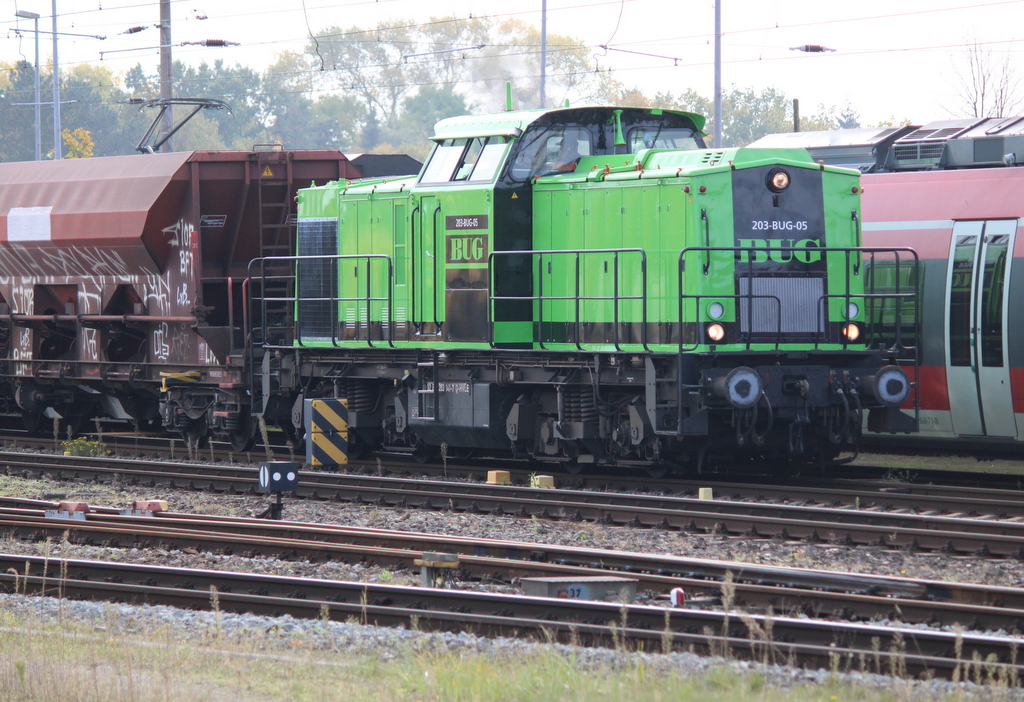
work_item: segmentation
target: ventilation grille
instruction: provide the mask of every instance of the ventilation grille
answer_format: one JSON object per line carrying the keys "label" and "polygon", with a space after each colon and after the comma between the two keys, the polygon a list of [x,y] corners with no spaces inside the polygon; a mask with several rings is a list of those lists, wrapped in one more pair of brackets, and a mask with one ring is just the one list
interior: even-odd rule
{"label": "ventilation grille", "polygon": [[[825,331],[824,307],[821,301],[824,291],[825,278],[783,277],[741,277],[739,281],[740,303],[740,332],[746,334],[777,334],[780,330],[780,314],[782,335],[812,335]],[[754,297],[750,301],[746,296],[749,291]]]}
{"label": "ventilation grille", "polygon": [[705,165],[712,166],[716,165],[721,162],[724,157],[725,153],[724,151],[705,151],[700,162]]}
{"label": "ventilation grille", "polygon": [[[303,340],[330,340],[336,337],[337,303],[329,298],[338,298],[337,259],[325,258],[320,260],[298,260],[297,265],[298,286],[297,314],[299,333]],[[297,234],[297,252],[299,256],[333,256],[338,254],[337,220],[299,220]]]}
{"label": "ventilation grille", "polygon": [[928,160],[937,161],[941,157],[946,142],[926,142],[907,144],[898,144],[893,147],[894,156],[899,162]]}

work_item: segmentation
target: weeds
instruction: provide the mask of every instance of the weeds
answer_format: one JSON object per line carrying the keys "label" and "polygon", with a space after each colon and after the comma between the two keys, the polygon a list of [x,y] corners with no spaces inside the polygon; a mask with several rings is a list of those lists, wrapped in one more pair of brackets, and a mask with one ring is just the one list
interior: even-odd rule
{"label": "weeds", "polygon": [[[257,417],[259,429],[266,453],[266,459],[268,462],[274,460],[274,455],[270,444],[266,422],[263,415],[261,414]],[[293,450],[289,447],[289,453]]]}
{"label": "weeds", "polygon": [[90,440],[84,437],[80,437],[75,439],[62,442],[61,447],[65,455],[78,456],[93,457],[105,455],[103,444],[99,441]]}

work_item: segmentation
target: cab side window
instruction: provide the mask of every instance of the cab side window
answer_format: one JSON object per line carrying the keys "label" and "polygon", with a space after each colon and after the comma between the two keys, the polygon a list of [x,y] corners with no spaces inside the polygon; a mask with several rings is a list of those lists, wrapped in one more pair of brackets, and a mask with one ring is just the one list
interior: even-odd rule
{"label": "cab side window", "polygon": [[517,180],[526,180],[535,176],[564,171],[574,171],[575,164],[581,157],[593,154],[591,135],[587,129],[572,126],[561,128],[549,128],[537,134],[531,141],[525,142],[516,159],[511,171],[512,177]]}
{"label": "cab side window", "polygon": [[460,139],[446,139],[437,144],[420,178],[420,183],[430,183],[491,182],[503,159],[507,144],[506,137],[477,137]]}

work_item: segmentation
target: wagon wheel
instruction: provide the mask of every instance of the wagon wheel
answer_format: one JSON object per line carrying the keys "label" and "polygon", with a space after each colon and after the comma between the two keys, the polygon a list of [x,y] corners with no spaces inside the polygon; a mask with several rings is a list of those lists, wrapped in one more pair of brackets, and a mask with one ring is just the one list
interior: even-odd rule
{"label": "wagon wheel", "polygon": [[207,424],[205,418],[194,420],[189,426],[180,430],[181,435],[187,446],[198,449],[207,447],[209,439],[207,429]]}
{"label": "wagon wheel", "polygon": [[582,464],[575,460],[573,460],[563,464],[564,469],[570,474],[574,475],[578,475],[582,473],[586,467],[587,464]]}
{"label": "wagon wheel", "polygon": [[228,438],[233,451],[243,453],[252,450],[256,443],[256,438],[255,434],[252,430],[251,425],[247,427],[229,432]]}
{"label": "wagon wheel", "polygon": [[33,434],[39,432],[42,423],[43,413],[35,411],[23,411],[22,416],[24,428],[28,433]]}

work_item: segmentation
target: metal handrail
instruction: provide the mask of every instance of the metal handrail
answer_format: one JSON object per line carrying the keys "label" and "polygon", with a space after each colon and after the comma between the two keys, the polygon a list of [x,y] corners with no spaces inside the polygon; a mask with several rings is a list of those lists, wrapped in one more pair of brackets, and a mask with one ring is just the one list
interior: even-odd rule
{"label": "metal handrail", "polygon": [[[393,307],[394,267],[391,256],[384,254],[342,254],[334,255],[278,256],[255,259],[249,263],[249,278],[261,281],[261,296],[253,297],[250,285],[250,296],[253,302],[259,302],[264,346],[268,346],[267,341],[269,328],[267,322],[269,305],[294,305],[304,302],[330,302],[335,310],[331,323],[331,344],[337,347],[342,340],[340,333],[341,328],[337,313],[338,305],[347,302],[357,302],[366,312],[367,331],[365,341],[370,348],[376,345],[371,331],[373,323],[381,323],[381,338],[375,341],[386,341],[389,347],[394,347],[394,330],[385,331],[394,321]],[[332,295],[312,297],[299,295],[300,284],[299,261],[333,262],[335,267],[345,260],[366,261],[365,293],[357,296],[342,296],[336,293]],[[385,262],[387,267],[386,294],[382,296],[373,296],[373,259]],[[295,294],[273,297],[266,296],[267,281],[291,279],[295,284]],[[294,273],[290,276],[267,275],[267,266],[290,264]],[[382,303],[382,309],[387,312],[379,319],[373,319],[373,303]],[[306,346],[296,325],[294,343],[299,346]],[[246,327],[251,328],[252,305],[248,305]],[[356,323],[357,341],[360,321],[357,317]]]}
{"label": "metal handrail", "polygon": [[[876,301],[894,300],[896,315],[895,341],[891,346],[882,350],[892,354],[913,354],[916,367],[918,346],[904,343],[904,304],[916,304],[920,277],[920,261],[916,251],[908,247],[816,247],[812,249],[801,249],[785,246],[754,247],[750,246],[716,247],[686,247],[680,252],[677,281],[678,289],[683,291],[687,254],[703,254],[704,264],[701,275],[714,275],[711,253],[731,253],[729,260],[729,273],[751,279],[758,277],[786,277],[786,275],[759,274],[755,267],[755,255],[776,252],[793,254],[808,250],[825,257],[831,254],[842,254],[845,260],[843,270],[853,272],[844,278],[844,293],[825,293],[816,300],[820,310],[830,299],[857,300],[867,301],[864,312],[866,332],[873,338],[881,336],[874,319]],[[754,300],[771,299],[782,308],[778,296],[753,294],[753,285],[748,285],[745,293],[680,295],[678,310],[680,324],[684,318],[684,300],[695,300],[693,323],[700,324],[699,313],[701,300],[732,299],[738,304],[741,299],[746,300],[748,315],[752,315]],[[890,255],[895,262],[895,291],[877,293],[875,275],[877,255]],[[864,292],[856,293],[851,290],[851,281],[866,260],[870,263],[868,279],[864,287]],[[904,290],[900,268],[905,265],[912,267],[913,290]],[[819,324],[813,336],[815,348],[830,341],[822,338],[824,331]],[[684,348],[682,336],[679,345],[680,353],[698,347],[701,337],[698,332],[695,344]],[[915,338],[920,339],[920,314],[915,317]],[[776,330],[774,342],[777,348],[781,340],[781,328]],[[734,261],[745,253],[746,259],[742,267]],[[746,344],[751,346],[753,331],[748,330]],[[846,347],[850,342],[834,341]],[[904,263],[906,257],[914,259]],[[763,343],[773,343],[771,339]]]}
{"label": "metal handrail", "polygon": [[[620,332],[621,303],[628,301],[639,301],[641,305],[641,347],[649,351],[647,337],[648,307],[648,279],[646,250],[639,248],[610,248],[606,249],[584,249],[505,251],[492,251],[488,257],[488,291],[487,320],[489,345],[494,347],[494,307],[496,302],[528,301],[537,304],[536,323],[539,329],[543,331],[545,302],[574,301],[574,314],[575,344],[578,350],[584,350],[582,310],[581,301],[599,301],[612,302],[614,339],[612,343],[617,351],[621,351],[623,343]],[[536,262],[536,294],[526,296],[518,295],[495,295],[494,260],[502,256],[532,256]],[[581,295],[581,265],[583,256],[611,254],[613,263],[612,280],[612,295]],[[545,295],[543,286],[545,257],[573,256],[575,295]],[[641,292],[635,295],[620,295],[620,254],[640,254]],[[537,341],[542,349],[548,348],[547,343],[538,335]]]}

